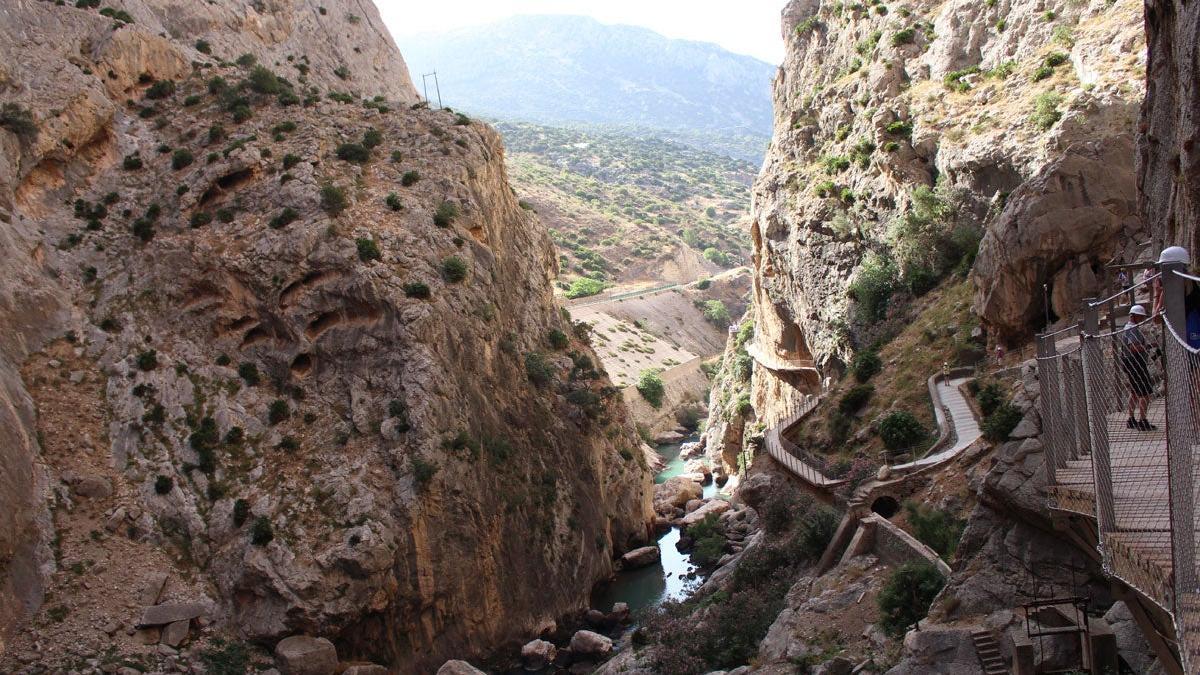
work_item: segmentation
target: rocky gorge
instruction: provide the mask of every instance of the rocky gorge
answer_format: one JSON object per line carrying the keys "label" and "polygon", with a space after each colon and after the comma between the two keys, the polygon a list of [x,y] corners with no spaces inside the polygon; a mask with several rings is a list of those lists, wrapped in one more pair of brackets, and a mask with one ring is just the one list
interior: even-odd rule
{"label": "rocky gorge", "polygon": [[[684,450],[684,475],[652,481],[656,458],[590,345],[593,335],[555,305],[556,255],[545,229],[509,186],[500,136],[468,115],[424,106],[372,5],[354,0],[179,3],[129,0],[120,9],[19,0],[0,8],[1,65],[0,104],[0,513],[0,670],[27,673],[243,672],[249,667],[293,673],[498,673],[985,673],[981,634],[1001,638],[994,658],[1016,662],[1014,644],[1027,630],[1018,609],[1032,598],[1080,595],[1133,672],[1172,672],[1136,598],[1118,592],[1089,542],[1073,541],[1047,505],[1046,447],[1036,366],[1018,351],[1032,333],[1063,319],[1104,285],[1109,262],[1135,262],[1166,243],[1195,246],[1190,93],[1197,9],[1179,2],[1028,0],[853,3],[793,0],[782,10],[787,56],[775,79],[775,137],[754,190],[752,302],[715,369],[700,443]],[[977,366],[962,392],[985,434],[950,463],[896,478],[885,420],[901,412],[915,419],[917,444],[942,443],[924,430],[936,372]],[[588,598],[596,583],[661,562],[664,530],[691,556],[686,594],[641,611]],[[770,428],[841,482],[832,490],[802,480],[764,452]],[[1072,668],[1076,654],[1060,645],[1041,657],[1046,667]],[[994,367],[980,363],[997,345],[1016,351]],[[714,497],[708,484],[729,479],[737,492]],[[795,430],[779,422],[810,403]],[[896,602],[898,584],[920,602]]]}
{"label": "rocky gorge", "polygon": [[466,116],[421,106],[396,48],[369,2],[215,2],[193,5],[145,0],[123,3],[123,10],[20,0],[0,8],[0,49],[8,66],[0,73],[0,230],[4,238],[0,314],[3,325],[3,523],[0,527],[0,658],[5,670],[58,671],[89,660],[128,659],[155,668],[190,644],[193,662],[212,636],[272,643],[293,633],[329,637],[343,661],[371,661],[409,672],[435,669],[449,657],[482,653],[585,605],[591,582],[608,576],[618,555],[644,542],[651,511],[650,473],[632,452],[641,442],[582,333],[563,318],[551,295],[556,259],[545,231],[508,188],[499,136]]}

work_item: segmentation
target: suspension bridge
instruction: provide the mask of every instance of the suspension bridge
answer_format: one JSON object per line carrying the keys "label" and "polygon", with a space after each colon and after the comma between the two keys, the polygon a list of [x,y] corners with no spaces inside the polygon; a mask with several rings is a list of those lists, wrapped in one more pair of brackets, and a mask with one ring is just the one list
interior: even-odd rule
{"label": "suspension bridge", "polygon": [[[1067,534],[1083,547],[1096,549],[1105,573],[1128,589],[1144,610],[1139,622],[1165,669],[1177,673],[1200,673],[1200,573],[1196,558],[1196,541],[1200,526],[1195,505],[1200,494],[1200,352],[1187,344],[1187,292],[1200,278],[1188,275],[1184,263],[1163,263],[1158,274],[1109,298],[1085,301],[1080,324],[1038,337],[1037,364],[1041,393],[1039,406],[1045,436],[1049,507],[1060,515]],[[1159,296],[1162,312],[1141,323],[1128,319],[1133,299],[1149,290],[1151,307]]]}

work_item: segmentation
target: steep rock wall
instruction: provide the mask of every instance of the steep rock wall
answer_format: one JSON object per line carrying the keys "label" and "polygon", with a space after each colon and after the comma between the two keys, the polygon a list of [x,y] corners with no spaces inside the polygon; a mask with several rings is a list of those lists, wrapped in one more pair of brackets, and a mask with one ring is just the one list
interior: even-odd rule
{"label": "steep rock wall", "polygon": [[1152,229],[1157,250],[1166,245],[1182,245],[1194,252],[1200,244],[1200,228],[1197,224],[1197,210],[1200,206],[1200,149],[1196,146],[1200,128],[1194,112],[1199,102],[1195,84],[1197,79],[1197,36],[1200,29],[1200,7],[1175,0],[1154,0],[1145,3],[1145,26],[1149,54],[1146,96],[1141,112],[1137,149],[1138,189],[1139,206]]}
{"label": "steep rock wall", "polygon": [[[848,288],[870,255],[894,256],[897,240],[889,233],[897,219],[912,210],[914,188],[939,184],[937,192],[953,202],[953,225],[976,228],[983,236],[972,278],[976,286],[975,308],[994,336],[1002,339],[1026,333],[1041,312],[1041,285],[1050,284],[1060,310],[1088,293],[1103,264],[1143,230],[1133,202],[1131,157],[1118,149],[1131,145],[1144,58],[1137,2],[932,2],[913,2],[902,8],[878,3],[851,6],[814,0],[793,0],[782,13],[787,54],[775,82],[776,134],[754,191],[755,319],[761,338],[774,349],[831,366],[843,362],[857,342],[870,341],[871,323],[856,319]],[[1079,230],[1063,238],[1064,221]]]}
{"label": "steep rock wall", "polygon": [[[550,282],[556,271],[552,245],[537,218],[519,207],[507,181],[499,136],[482,124],[418,106],[403,63],[370,3],[353,0],[178,3],[156,0],[125,2],[132,23],[68,5],[22,0],[0,7],[0,63],[24,66],[0,71],[0,103],[16,102],[31,113],[36,137],[9,123],[0,129],[0,324],[5,326],[0,362],[5,477],[0,485],[0,549],[5,635],[35,607],[54,557],[38,554],[54,534],[39,485],[32,404],[14,372],[27,353],[68,328],[107,379],[105,399],[110,460],[137,495],[125,507],[147,514],[147,528],[129,528],[127,535],[159,545],[190,564],[217,604],[219,624],[240,637],[268,641],[292,632],[323,633],[338,642],[343,657],[365,656],[412,671],[428,671],[450,656],[478,654],[585,603],[591,582],[610,574],[612,557],[643,539],[650,510],[650,474],[619,452],[640,445],[618,393],[589,364],[590,348],[554,305]],[[254,84],[252,67],[229,63],[245,53],[291,83],[296,100],[276,99],[276,81]],[[370,159],[360,164],[337,158],[340,145],[361,142],[367,130],[380,133]],[[273,539],[253,544],[250,525],[259,519],[272,526]],[[571,336],[568,348],[554,350],[553,330]],[[174,480],[167,492],[156,490],[159,475]],[[449,224],[432,216],[453,206]]]}

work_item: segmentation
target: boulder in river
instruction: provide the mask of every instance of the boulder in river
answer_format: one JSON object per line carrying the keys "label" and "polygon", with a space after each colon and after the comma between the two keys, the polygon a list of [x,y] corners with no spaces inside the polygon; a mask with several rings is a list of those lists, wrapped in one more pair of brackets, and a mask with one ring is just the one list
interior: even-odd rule
{"label": "boulder in river", "polygon": [[570,649],[573,654],[588,657],[605,657],[612,653],[613,643],[610,638],[588,630],[580,630],[573,635],[570,642]]}
{"label": "boulder in river", "polygon": [[685,436],[677,431],[669,430],[660,433],[654,437],[654,441],[659,444],[669,444],[681,442]]}
{"label": "boulder in river", "polygon": [[685,460],[696,458],[703,456],[705,448],[704,443],[700,442],[690,442],[681,444],[679,456]]}
{"label": "boulder in river", "polygon": [[626,569],[635,569],[651,565],[660,560],[661,554],[658,546],[646,546],[629,551],[621,557],[622,568]]}
{"label": "boulder in river", "polygon": [[607,625],[607,618],[605,614],[599,610],[595,609],[589,609],[585,615],[586,622],[593,627],[600,628],[605,628]]}
{"label": "boulder in river", "polygon": [[719,499],[710,499],[697,509],[689,513],[682,518],[681,525],[686,528],[690,527],[704,520],[708,515],[712,514],[719,515],[729,510],[731,506],[729,502]]}
{"label": "boulder in river", "polygon": [[610,617],[618,623],[625,623],[629,621],[631,614],[628,604],[623,602],[618,602],[613,605]]}
{"label": "boulder in river", "polygon": [[662,514],[669,514],[672,508],[682,508],[689,500],[701,498],[703,494],[703,489],[696,481],[684,476],[675,476],[655,486],[654,497],[654,507],[656,512]]}
{"label": "boulder in river", "polygon": [[684,508],[684,512],[688,513],[692,512],[701,507],[705,502],[701,499],[694,499],[688,501]]}

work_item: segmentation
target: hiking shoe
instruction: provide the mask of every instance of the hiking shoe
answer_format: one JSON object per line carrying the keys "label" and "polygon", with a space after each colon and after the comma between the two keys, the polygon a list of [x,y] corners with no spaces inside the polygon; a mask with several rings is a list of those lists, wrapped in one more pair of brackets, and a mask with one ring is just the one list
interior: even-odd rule
{"label": "hiking shoe", "polygon": [[1134,417],[1129,417],[1127,421],[1127,428],[1133,429],[1136,428],[1140,428],[1139,424]]}

